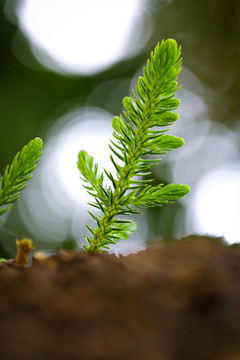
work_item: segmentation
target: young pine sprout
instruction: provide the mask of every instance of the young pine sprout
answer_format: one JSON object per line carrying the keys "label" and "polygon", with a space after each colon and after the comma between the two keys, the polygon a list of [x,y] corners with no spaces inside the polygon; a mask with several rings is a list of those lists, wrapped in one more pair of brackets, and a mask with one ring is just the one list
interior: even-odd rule
{"label": "young pine sprout", "polygon": [[[109,249],[109,244],[115,244],[121,239],[127,239],[136,229],[135,223],[128,219],[122,219],[122,215],[140,214],[139,209],[160,206],[166,203],[170,203],[185,196],[190,190],[189,186],[185,185],[170,184],[165,186],[161,184],[154,186],[150,185],[151,180],[145,177],[150,174],[149,169],[157,165],[160,159],[148,158],[147,155],[161,155],[167,152],[180,147],[184,144],[184,140],[174,136],[164,134],[169,130],[168,126],[172,124],[178,119],[178,115],[175,111],[181,102],[173,97],[178,89],[177,77],[181,70],[181,49],[174,40],[168,39],[155,47],[143,71],[143,75],[138,78],[136,89],[133,93],[133,98],[127,96],[122,100],[125,108],[124,116],[114,117],[112,121],[113,135],[116,140],[109,145],[112,153],[110,157],[116,171],[115,178],[111,172],[104,169],[104,173],[100,173],[92,157],[85,151],[80,151],[78,155],[78,167],[81,173],[81,177],[89,194],[93,196],[94,200],[90,205],[101,211],[96,215],[90,213],[96,222],[96,228],[91,228],[86,225],[92,236],[85,236],[89,244],[84,246],[85,250],[90,252],[99,251],[105,251]],[[105,186],[104,181],[104,174],[111,180],[111,186]]]}
{"label": "young pine sprout", "polygon": [[[12,207],[12,203],[17,200],[19,196],[21,191],[27,186],[26,182],[33,176],[31,174],[35,168],[38,161],[42,153],[42,148],[43,144],[41,138],[35,138],[25,145],[21,151],[16,154],[10,166],[8,165],[5,170],[2,178],[0,178],[0,216],[4,214],[8,210]],[[4,221],[0,221],[1,224]]]}

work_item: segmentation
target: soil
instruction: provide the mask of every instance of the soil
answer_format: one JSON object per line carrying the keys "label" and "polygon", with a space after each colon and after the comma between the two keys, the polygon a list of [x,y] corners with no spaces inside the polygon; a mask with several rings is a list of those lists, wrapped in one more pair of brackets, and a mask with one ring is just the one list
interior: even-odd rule
{"label": "soil", "polygon": [[240,249],[227,246],[219,240],[203,237],[192,236],[179,241],[161,242],[151,245],[144,251],[125,257],[103,254],[89,254],[82,252],[68,252],[61,250],[49,257],[35,256],[31,267],[19,267],[10,262],[0,264],[0,359],[12,360],[76,360],[109,360],[156,360],[240,360]]}

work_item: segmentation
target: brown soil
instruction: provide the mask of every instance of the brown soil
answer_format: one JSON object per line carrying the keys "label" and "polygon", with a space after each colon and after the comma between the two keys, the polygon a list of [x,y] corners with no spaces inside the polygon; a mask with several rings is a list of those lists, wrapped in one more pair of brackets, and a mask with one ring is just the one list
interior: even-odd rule
{"label": "brown soil", "polygon": [[56,255],[43,259],[35,259],[31,267],[18,267],[10,263],[0,265],[0,359],[12,360],[61,360],[98,359],[135,360],[240,360],[240,249],[227,247],[218,240],[192,237],[169,243],[163,242],[151,246],[146,250],[134,255],[117,258],[113,255],[70,252],[59,251]]}

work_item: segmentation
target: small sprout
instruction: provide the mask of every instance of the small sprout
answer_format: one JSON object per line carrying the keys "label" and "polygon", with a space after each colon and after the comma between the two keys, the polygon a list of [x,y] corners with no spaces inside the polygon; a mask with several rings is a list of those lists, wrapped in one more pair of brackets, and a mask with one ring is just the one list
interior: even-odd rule
{"label": "small sprout", "polygon": [[[91,235],[86,237],[88,244],[84,246],[86,251],[108,251],[110,244],[115,244],[121,239],[127,239],[136,229],[135,223],[131,220],[122,220],[122,216],[140,213],[139,209],[150,207],[162,206],[162,204],[170,203],[185,196],[190,190],[189,186],[176,184],[159,184],[155,187],[150,185],[151,181],[147,175],[151,174],[150,168],[157,165],[161,159],[156,159],[151,155],[161,155],[180,147],[184,144],[184,140],[171,135],[165,135],[171,125],[178,119],[178,115],[175,111],[181,102],[173,97],[179,88],[177,78],[181,70],[181,49],[174,40],[169,39],[157,45],[155,49],[143,70],[143,76],[139,77],[136,88],[133,92],[133,97],[124,97],[123,104],[125,109],[124,116],[114,117],[112,123],[114,140],[109,146],[111,153],[110,158],[116,170],[116,176],[106,169],[99,173],[98,166],[86,151],[80,151],[78,158],[78,166],[85,187],[94,200],[90,205],[99,210],[97,215],[90,213],[96,223],[96,228],[91,228],[86,225]],[[105,174],[111,182],[111,186],[104,185],[104,179]]]}
{"label": "small sprout", "polygon": [[[10,166],[8,164],[5,170],[2,178],[0,178],[0,216],[2,215],[12,207],[12,203],[16,201],[19,197],[21,191],[27,186],[26,182],[33,176],[31,174],[35,168],[38,161],[42,153],[42,148],[43,144],[41,139],[37,137],[24,146],[22,150],[16,154]],[[0,221],[1,224],[4,221]]]}
{"label": "small sprout", "polygon": [[17,248],[17,254],[15,262],[16,265],[23,266],[27,264],[29,254],[34,248],[31,240],[25,238],[20,241],[21,240],[16,240]]}

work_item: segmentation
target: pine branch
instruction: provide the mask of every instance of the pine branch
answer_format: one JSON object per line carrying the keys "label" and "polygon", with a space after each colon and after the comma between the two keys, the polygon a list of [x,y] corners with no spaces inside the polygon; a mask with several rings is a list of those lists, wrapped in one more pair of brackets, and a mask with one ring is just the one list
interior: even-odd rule
{"label": "pine branch", "polygon": [[94,165],[93,158],[84,151],[79,152],[78,167],[82,175],[83,180],[88,184],[87,189],[90,194],[95,197],[95,201],[92,205],[100,210],[101,215],[94,216],[98,226],[94,229],[88,228],[92,236],[86,237],[89,245],[84,248],[88,251],[105,251],[109,244],[117,243],[119,239],[126,238],[135,231],[135,226],[132,221],[119,222],[118,216],[139,213],[138,208],[160,206],[164,203],[169,203],[186,195],[191,189],[186,185],[176,185],[172,184],[165,186],[161,184],[155,187],[150,186],[151,180],[142,178],[149,173],[150,168],[157,165],[160,159],[145,158],[146,155],[159,155],[180,147],[184,144],[183,139],[164,134],[169,130],[167,127],[175,122],[178,118],[178,114],[174,112],[179,106],[179,101],[173,97],[178,89],[177,78],[181,70],[182,60],[180,56],[181,50],[175,41],[170,39],[157,45],[146,66],[143,70],[143,76],[139,77],[136,88],[133,92],[133,98],[126,97],[122,100],[125,108],[124,116],[114,117],[112,123],[114,140],[109,146],[112,153],[110,158],[116,170],[116,179],[110,172],[103,170],[112,183],[112,187],[106,187],[103,183],[103,174],[98,174],[96,164]]}
{"label": "pine branch", "polygon": [[41,155],[42,151],[42,140],[39,138],[35,138],[25,145],[21,151],[16,154],[10,166],[8,164],[2,178],[0,178],[0,207],[8,206],[0,209],[0,216],[4,214],[8,210],[12,207],[12,203],[17,200],[19,196],[21,191],[27,186],[26,182],[32,177],[31,173],[32,173]]}

